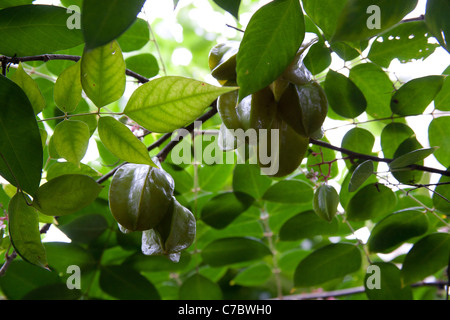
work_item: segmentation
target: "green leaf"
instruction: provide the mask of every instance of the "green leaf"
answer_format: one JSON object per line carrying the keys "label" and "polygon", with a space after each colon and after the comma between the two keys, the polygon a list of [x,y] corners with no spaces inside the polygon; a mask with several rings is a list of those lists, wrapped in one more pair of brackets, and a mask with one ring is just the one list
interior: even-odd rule
{"label": "green leaf", "polygon": [[264,88],[277,79],[290,64],[294,59],[303,41],[305,30],[303,14],[298,0],[282,0],[280,1],[274,1],[267,4],[254,13],[247,26],[237,55],[237,64],[236,68],[237,76],[237,82],[240,88],[239,93],[239,102],[247,96]]}
{"label": "green leaf", "polygon": [[407,210],[388,215],[376,224],[371,233],[368,243],[369,251],[386,253],[392,251],[402,243],[411,238],[424,234],[428,229],[428,220],[425,214],[419,211],[413,210]]}
{"label": "green leaf", "polygon": [[65,8],[47,5],[26,5],[7,8],[0,11],[0,37],[2,40],[0,44],[0,53],[9,56],[29,56],[49,53],[77,46],[83,42],[83,38],[80,30],[67,28],[67,23],[68,15]]}
{"label": "green leaf", "polygon": [[130,130],[130,129],[113,117],[101,117],[98,123],[98,130],[99,136],[105,147],[112,153],[119,158],[129,163],[146,164],[156,167],[156,166],[151,159],[148,151],[146,147]]}
{"label": "green leaf", "polygon": [[448,16],[450,8],[448,2],[444,0],[428,0],[426,6],[425,23],[433,35],[439,42],[442,47],[449,51],[448,40],[450,36],[450,26],[448,20]]}
{"label": "green leaf", "polygon": [[129,57],[125,60],[127,68],[145,77],[150,78],[155,77],[159,72],[159,67],[157,59],[151,54],[143,53],[145,54],[141,54],[134,56]]}
{"label": "green leaf", "polygon": [[371,160],[367,160],[361,164],[357,167],[356,168],[352,174],[348,187],[348,192],[353,192],[357,190],[374,172],[374,168],[373,163]]}
{"label": "green leaf", "polygon": [[198,174],[199,185],[202,190],[215,192],[219,191],[223,188],[230,176],[233,171],[234,165],[230,164],[216,164],[214,165],[202,165],[199,167]]}
{"label": "green leaf", "polygon": [[149,280],[138,272],[127,266],[112,265],[110,266],[105,266],[101,268],[99,282],[101,289],[106,293],[120,300],[159,300],[160,296],[157,290]]}
{"label": "green leaf", "polygon": [[[309,149],[311,152],[307,158],[307,167],[309,170],[318,174],[322,173],[323,175],[331,177],[330,179],[335,177],[339,174],[338,165],[336,161],[330,162],[336,159],[336,152],[333,150],[315,145],[310,145]],[[319,140],[321,141],[329,143],[329,140],[325,137]],[[327,161],[328,163],[322,163]],[[327,164],[331,163],[331,165]]]}
{"label": "green leaf", "polygon": [[23,5],[30,4],[34,1],[32,0],[0,0],[0,8],[5,8],[10,7]]}
{"label": "green leaf", "polygon": [[25,300],[78,300],[82,295],[81,290],[77,289],[68,289],[67,284],[61,283],[46,285],[35,289],[26,294],[22,299]]}
{"label": "green leaf", "polygon": [[[399,182],[406,183],[415,183],[419,181],[423,175],[423,171],[417,170],[412,170],[406,169],[404,170],[400,169],[390,171],[393,175]],[[395,152],[393,158],[395,159],[407,154],[416,150],[422,149],[422,145],[418,141],[414,135],[412,137],[405,139],[399,146]],[[418,160],[415,164],[423,165],[423,160]]]}
{"label": "green leaf", "polygon": [[232,237],[228,238],[224,238],[215,240],[202,249],[201,254],[203,261],[213,267],[217,267],[241,262],[248,261],[257,260],[272,254],[269,248],[261,241],[257,239],[248,237]]}
{"label": "green leaf", "polygon": [[152,80],[144,84],[134,91],[127,104],[124,113],[143,127],[153,132],[164,133],[171,132],[184,126],[192,122],[199,117],[210,104],[219,96],[225,93],[237,90],[233,87],[218,87],[199,81],[187,78],[175,76],[167,76]]}
{"label": "green leaf", "polygon": [[185,280],[181,286],[179,290],[179,299],[184,300],[222,300],[222,292],[218,284],[203,276],[199,274],[194,274]]}
{"label": "green leaf", "polygon": [[[372,154],[373,146],[374,148],[375,138],[371,132],[363,128],[355,127],[347,132],[344,136],[342,140],[341,147],[351,151],[369,155]],[[363,162],[362,160],[351,162],[348,160],[345,161],[347,168],[355,167],[359,164]],[[346,156],[344,152],[342,157]]]}
{"label": "green leaf", "polygon": [[225,192],[210,199],[203,207],[201,211],[201,219],[207,224],[217,229],[223,229],[235,220],[240,215],[250,207],[254,201],[254,198],[245,193],[239,192]]}
{"label": "green leaf", "polygon": [[303,60],[305,67],[314,75],[318,74],[328,68],[331,63],[331,54],[330,50],[326,44],[324,39],[320,31],[314,24],[308,16],[305,16],[305,26],[306,32],[310,32],[316,34],[318,37],[318,42],[310,47],[310,48]]}
{"label": "green leaf", "polygon": [[236,192],[242,192],[246,193],[250,195],[256,199],[261,199],[266,190],[270,187],[272,182],[270,178],[265,175],[261,174],[260,169],[257,165],[247,164],[237,164],[234,169],[233,176],[233,190]]}
{"label": "green leaf", "polygon": [[390,104],[391,96],[393,89],[393,84],[388,75],[378,66],[372,63],[363,63],[351,68],[349,77],[361,91],[366,99],[367,103],[366,113],[375,118],[383,118],[391,116]]}
{"label": "green leaf", "polygon": [[87,270],[96,266],[96,262],[94,258],[87,249],[84,248],[80,245],[72,243],[58,242],[45,242],[44,245],[46,250],[48,263],[51,270],[55,271],[59,273],[67,273],[67,267],[71,265],[75,265],[79,266],[82,271]]}
{"label": "green leaf", "polygon": [[43,162],[43,153],[40,133],[32,107],[26,95],[20,87],[6,77],[0,76],[0,106],[1,110],[0,115],[0,174],[9,182],[13,185],[20,188],[33,196],[37,190],[40,184]]}
{"label": "green leaf", "polygon": [[448,151],[450,148],[450,138],[448,134],[448,128],[450,128],[450,117],[439,117],[433,119],[429,125],[428,130],[428,137],[430,145],[440,147],[434,151],[434,155],[439,162],[446,167],[450,166],[450,155]]}
{"label": "green leaf", "polygon": [[314,22],[324,33],[325,38],[330,40],[335,31],[340,14],[345,6],[347,0],[324,0],[320,1],[312,0],[303,0],[302,2],[305,10],[308,15]]}
{"label": "green leaf", "polygon": [[32,200],[26,195],[19,192],[10,200],[8,210],[9,231],[11,241],[17,253],[25,260],[30,263],[48,269],[45,249],[41,241],[39,228],[38,213],[34,208],[27,204]]}
{"label": "green leaf", "polygon": [[[397,200],[395,193],[389,188],[380,184],[370,184],[359,190],[350,200],[347,207],[346,213],[348,221],[361,221],[383,216],[395,208]],[[364,211],[360,209],[364,207]]]}
{"label": "green leaf", "polygon": [[[380,0],[376,2],[379,15],[377,17],[375,12],[367,10],[375,3],[371,0],[348,0],[338,20],[336,31],[333,37],[333,41],[337,40],[344,41],[353,41],[364,40],[380,33],[381,32],[390,28],[402,20],[402,18],[410,12],[416,7],[418,0],[405,0],[400,2],[387,0]],[[380,19],[378,28],[370,28],[369,23],[372,17]]]}
{"label": "green leaf", "polygon": [[331,244],[314,251],[302,260],[296,268],[294,276],[294,287],[308,287],[320,285],[331,280],[343,277],[358,270],[361,266],[361,254],[359,250],[355,245],[346,243],[339,243],[335,244]]}
{"label": "green leaf", "polygon": [[330,69],[325,79],[324,87],[330,107],[332,108],[335,113],[345,118],[355,118],[365,111],[367,106],[367,101],[360,89],[354,84],[352,80],[343,75]]}
{"label": "green leaf", "polygon": [[427,76],[411,80],[399,88],[394,94],[391,99],[391,110],[396,114],[404,116],[422,114],[438,93],[442,88],[445,77],[437,75]]}
{"label": "green leaf", "polygon": [[[442,176],[439,181],[441,185],[437,185],[434,192],[432,197],[433,201],[433,205],[434,205],[436,209],[448,215],[450,214],[450,204],[448,200],[449,198],[450,200],[450,177],[446,176]],[[447,169],[448,173],[449,169]]]}
{"label": "green leaf", "polygon": [[239,19],[239,9],[241,1],[242,0],[213,0],[217,5],[223,9],[228,12],[232,15],[237,19]]}
{"label": "green leaf", "polygon": [[130,0],[126,2],[118,0],[83,0],[81,20],[81,26],[87,49],[93,49],[107,44],[114,40],[124,33],[134,22],[143,5],[146,0]]}
{"label": "green leaf", "polygon": [[[364,280],[365,292],[369,300],[412,300],[413,298],[411,287],[402,287],[400,275],[400,271],[394,264],[386,262],[375,262],[368,268],[374,268],[373,274],[367,272]],[[379,287],[369,288],[368,283],[375,285],[378,280]],[[375,279],[372,281],[372,277]]]}
{"label": "green leaf", "polygon": [[54,100],[57,107],[63,112],[68,113],[75,111],[75,110],[82,98],[82,87],[80,77],[80,62],[78,62],[70,66],[61,73],[57,79],[54,86]]}
{"label": "green leaf", "polygon": [[108,227],[108,224],[106,220],[102,215],[98,214],[88,214],[81,216],[68,223],[60,225],[59,228],[66,236],[72,240],[72,243],[86,243],[88,244],[99,237]]}
{"label": "green leaf", "polygon": [[281,241],[295,241],[306,238],[311,238],[317,235],[332,235],[337,233],[339,226],[338,222],[335,217],[331,222],[325,221],[318,216],[314,211],[310,210],[298,214],[291,218],[286,221],[281,228],[279,232],[279,237]]}
{"label": "green leaf", "polygon": [[34,113],[37,115],[45,108],[46,104],[45,100],[36,82],[24,71],[22,63],[18,63],[20,64],[11,79],[19,86],[20,86],[27,96],[33,108]]}
{"label": "green leaf", "polygon": [[126,30],[126,32],[121,35],[117,40],[123,52],[127,52],[136,51],[140,49],[149,42],[150,38],[149,27],[148,22],[142,19],[138,18],[131,26],[131,27]]}
{"label": "green leaf", "polygon": [[313,197],[313,190],[311,186],[307,183],[303,181],[299,180],[283,180],[278,182],[273,185],[265,192],[263,196],[263,200],[274,202],[283,203],[304,203],[310,201]]}
{"label": "green leaf", "polygon": [[444,83],[442,87],[440,92],[436,95],[434,102],[435,108],[442,111],[450,111],[450,77],[447,76],[444,81]]}
{"label": "green leaf", "polygon": [[124,94],[126,83],[126,76],[125,72],[126,68],[125,62],[120,47],[116,40],[103,46],[90,50],[85,49],[81,59],[81,82],[83,89],[86,94],[98,108],[100,108],[118,100]]}
{"label": "green leaf", "polygon": [[397,157],[391,162],[389,164],[390,169],[396,169],[406,167],[410,165],[414,164],[424,159],[430,155],[433,154],[436,149],[437,148],[422,148],[424,149],[413,150],[415,151],[408,152],[398,157]]}
{"label": "green leaf", "polygon": [[407,254],[404,260],[401,272],[402,282],[404,286],[424,279],[426,277],[438,271],[448,265],[450,256],[450,235],[445,233],[433,233],[424,237],[414,244],[414,245]]}
{"label": "green leaf", "polygon": [[402,23],[392,29],[387,31],[379,36],[373,43],[370,49],[368,57],[373,62],[381,67],[388,68],[392,61],[397,58],[400,62],[404,63],[427,58],[428,56],[432,54],[438,45],[429,40],[432,38],[427,29],[423,21],[412,22]]}
{"label": "green leaf", "polygon": [[229,283],[233,285],[250,286],[258,286],[262,285],[268,281],[272,275],[272,271],[270,267],[265,263],[260,263],[249,267],[238,273],[238,275]]}
{"label": "green leaf", "polygon": [[57,177],[67,174],[81,174],[89,176],[94,178],[101,176],[101,173],[97,171],[89,166],[82,163],[81,162],[79,167],[75,164],[70,162],[56,162],[48,168],[46,177],[47,181],[51,180]]}
{"label": "green leaf", "polygon": [[66,120],[61,122],[56,126],[52,137],[55,149],[58,154],[66,160],[75,164],[78,166],[85,155],[90,140],[89,128],[86,123],[76,120]]}
{"label": "green leaf", "polygon": [[64,216],[75,212],[85,207],[96,199],[102,188],[95,180],[88,176],[76,174],[70,174],[57,177],[44,184],[39,188],[33,201],[33,206],[41,212],[47,215],[54,216]]}
{"label": "green leaf", "polygon": [[387,158],[392,158],[395,152],[401,144],[404,141],[414,135],[414,131],[407,125],[402,123],[398,123],[392,122],[394,123],[390,123],[384,127],[381,133],[381,144],[383,155]]}
{"label": "green leaf", "polygon": [[5,296],[11,300],[18,300],[24,297],[26,294],[34,289],[42,286],[61,282],[60,278],[56,272],[50,272],[47,270],[37,267],[22,260],[16,259],[8,266],[7,276],[0,277],[0,286]]}

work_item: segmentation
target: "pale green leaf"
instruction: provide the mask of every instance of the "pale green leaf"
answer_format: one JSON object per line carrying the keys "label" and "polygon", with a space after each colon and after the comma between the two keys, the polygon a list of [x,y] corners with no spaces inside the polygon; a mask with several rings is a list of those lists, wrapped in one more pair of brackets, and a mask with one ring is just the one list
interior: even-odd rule
{"label": "pale green leaf", "polygon": [[57,107],[63,112],[68,113],[73,112],[82,98],[82,89],[80,77],[80,62],[70,66],[61,73],[57,79],[54,86],[54,100]]}
{"label": "pale green leaf", "polygon": [[66,120],[59,123],[55,128],[52,138],[56,152],[62,157],[68,161],[78,165],[86,153],[90,138],[89,127],[83,122],[75,120]]}
{"label": "pale green leaf", "polygon": [[11,79],[18,85],[20,86],[27,96],[33,108],[34,113],[37,114],[41,112],[46,106],[46,102],[36,82],[24,71],[22,63],[18,63],[20,64]]}

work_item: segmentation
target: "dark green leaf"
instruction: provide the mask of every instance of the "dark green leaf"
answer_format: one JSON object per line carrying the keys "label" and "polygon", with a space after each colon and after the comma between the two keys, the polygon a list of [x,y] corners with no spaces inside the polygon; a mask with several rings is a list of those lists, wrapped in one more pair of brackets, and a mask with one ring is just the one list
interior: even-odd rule
{"label": "dark green leaf", "polygon": [[397,58],[403,63],[410,62],[414,60],[424,59],[433,53],[435,49],[438,45],[429,41],[431,37],[423,21],[412,22],[402,23],[392,29],[387,31],[378,37],[376,41],[372,45],[368,56],[371,61],[382,67],[388,68],[391,63],[391,61]]}
{"label": "dark green leaf", "polygon": [[98,124],[98,130],[99,136],[105,147],[120,159],[130,163],[145,164],[156,167],[149,155],[149,153],[146,147],[124,124],[112,117],[100,117]]}
{"label": "dark green leaf", "polygon": [[80,270],[85,271],[89,268],[94,267],[96,262],[93,256],[84,248],[80,245],[72,243],[58,242],[46,242],[44,244],[47,254],[47,258],[50,269],[59,273],[67,274],[67,268],[72,265],[76,265],[80,267]]}
{"label": "dark green leaf", "polygon": [[[369,155],[372,154],[373,146],[374,148],[375,138],[371,132],[365,129],[356,127],[347,132],[344,136],[342,140],[341,147],[351,151]],[[348,160],[346,160],[346,164],[349,169],[363,162],[361,159],[352,163]],[[343,157],[346,157],[345,153],[343,153]]]}
{"label": "dark green leaf", "polygon": [[0,8],[5,8],[10,7],[23,5],[30,4],[34,1],[32,0],[0,0]]}
{"label": "dark green leaf", "polygon": [[134,91],[127,104],[124,113],[139,124],[150,131],[162,133],[176,130],[192,122],[201,115],[204,111],[216,98],[222,94],[236,90],[234,87],[218,87],[199,81],[187,78],[175,76],[167,76],[158,78],[144,84]]}
{"label": "dark green leaf", "polygon": [[153,284],[138,272],[126,266],[107,266],[101,268],[99,283],[102,290],[108,294],[118,299],[125,300],[159,300],[160,296]]}
{"label": "dark green leaf", "polygon": [[350,200],[347,207],[346,213],[348,221],[361,221],[380,217],[388,213],[395,208],[397,200],[395,193],[389,188],[380,184],[370,184],[359,190]]}
{"label": "dark green leaf", "polygon": [[392,97],[391,100],[391,111],[397,114],[405,116],[412,115],[422,114],[424,111],[433,100],[442,87],[445,78],[442,76],[433,75],[435,76],[429,76],[418,78],[411,80],[398,89]]}
{"label": "dark green leaf", "polygon": [[220,288],[216,283],[205,277],[199,274],[195,274],[190,277],[184,281],[179,290],[179,298],[182,300],[222,300],[222,292]]}
{"label": "dark green leaf", "polygon": [[232,15],[238,20],[239,10],[241,0],[213,0],[216,4],[226,11],[230,13]]}
{"label": "dark green leaf", "polygon": [[11,300],[18,300],[25,296],[29,292],[36,288],[50,284],[60,283],[60,279],[57,273],[42,269],[28,263],[22,260],[16,259],[8,266],[7,275],[0,277],[0,287],[7,298]]}
{"label": "dark green leaf", "polygon": [[91,50],[84,50],[81,60],[81,83],[84,91],[89,98],[95,104],[98,109],[118,100],[124,94],[126,83],[126,77],[125,73],[126,65],[120,48],[116,40],[110,43]]}
{"label": "dark green leaf", "polygon": [[278,78],[294,59],[304,39],[305,27],[303,14],[298,0],[282,0],[271,2],[260,8],[251,18],[246,28],[237,56],[237,82],[240,88],[239,93],[239,101],[249,95],[262,89],[267,86]]}
{"label": "dark green leaf", "polygon": [[250,195],[256,199],[260,199],[268,188],[269,188],[272,182],[270,178],[265,175],[261,174],[260,168],[256,165],[248,164],[237,164],[234,169],[233,176],[233,190],[236,192],[242,192],[246,193]]}
{"label": "dark green leaf", "polygon": [[83,38],[79,29],[69,29],[67,26],[68,15],[65,8],[47,5],[26,5],[24,6],[11,7],[0,11],[0,37],[2,40],[0,44],[0,53],[9,56],[28,56],[49,53],[77,46],[83,42]]}
{"label": "dark green leaf", "polygon": [[443,111],[450,111],[450,77],[447,76],[444,81],[444,83],[442,87],[440,92],[436,95],[434,102],[436,110],[437,109]]}
{"label": "dark green leaf", "polygon": [[[433,204],[436,208],[438,210],[449,215],[450,215],[450,201],[449,203],[450,195],[450,177],[446,176],[442,176],[439,181],[440,182],[437,182],[442,184],[437,186],[436,185],[435,192],[432,197],[433,199]],[[449,169],[447,169],[448,173]]]}
{"label": "dark green leaf", "polygon": [[127,68],[145,77],[150,78],[155,77],[159,72],[159,67],[157,59],[151,54],[143,53],[145,54],[140,54],[135,56],[131,56],[125,60]]}
{"label": "dark green leaf", "polygon": [[434,233],[424,237],[414,244],[410,251],[407,254],[404,260],[401,272],[402,280],[402,284],[407,285],[422,280],[426,277],[438,271],[448,265],[450,256],[450,235],[445,233]]}
{"label": "dark green leaf", "polygon": [[439,148],[435,150],[434,155],[439,162],[446,167],[450,166],[450,153],[447,151],[450,150],[450,137],[448,134],[448,130],[450,127],[450,117],[440,117],[438,118],[434,118],[429,125],[428,130],[428,137],[430,145],[438,147]]}
{"label": "dark green leaf", "polygon": [[57,284],[52,284],[39,287],[31,291],[24,296],[21,300],[78,300],[82,294],[80,290],[76,289],[68,289],[67,285],[62,283]]}
{"label": "dark green leaf", "polygon": [[260,263],[249,267],[240,272],[230,283],[233,285],[250,286],[258,286],[262,285],[267,282],[272,275],[272,271],[270,267],[265,263]]}
{"label": "dark green leaf", "polygon": [[9,230],[11,241],[16,251],[22,258],[30,263],[48,269],[45,249],[41,241],[39,229],[38,213],[34,208],[28,205],[32,201],[26,194],[18,193],[10,200],[8,210]]}
{"label": "dark green leaf", "polygon": [[442,47],[449,51],[448,40],[450,36],[450,27],[448,19],[448,15],[450,12],[450,6],[448,1],[442,0],[428,0],[426,8],[425,21],[428,28],[436,39],[438,40]]}
{"label": "dark green leaf", "polygon": [[41,212],[47,215],[56,216],[61,216],[73,213],[85,207],[95,200],[102,188],[94,179],[88,176],[76,174],[70,174],[57,177],[44,184],[39,188],[33,201],[33,205]]}
{"label": "dark green leaf", "polygon": [[107,221],[102,215],[98,214],[86,214],[66,224],[59,226],[59,229],[70,238],[73,242],[78,243],[89,243],[99,237],[108,227]]}
{"label": "dark green leaf", "polygon": [[201,219],[207,224],[217,229],[223,229],[235,220],[236,218],[250,207],[254,201],[254,198],[245,193],[239,192],[227,192],[218,195],[209,200],[202,209],[201,214]]}
{"label": "dark green leaf", "polygon": [[83,0],[81,26],[86,44],[87,49],[93,49],[107,44],[114,40],[124,33],[134,22],[138,13],[140,12],[145,0],[130,0],[126,2],[118,0]]}
{"label": "dark green leaf", "polygon": [[390,103],[391,97],[393,90],[393,84],[389,77],[380,67],[370,63],[363,63],[351,68],[349,77],[362,92],[367,100],[367,108],[365,112],[375,118],[383,118],[391,116]]}
{"label": "dark green leaf", "polygon": [[433,154],[436,149],[437,148],[425,148],[423,149],[419,149],[409,152],[406,153],[398,157],[394,158],[395,159],[391,162],[389,164],[390,169],[396,169],[406,167],[410,165],[414,164],[424,159],[430,155]]}
{"label": "dark green leaf", "polygon": [[381,133],[381,145],[383,153],[386,158],[393,158],[395,152],[398,148],[402,142],[414,135],[414,131],[407,125],[402,123],[397,123],[393,122],[395,123],[390,123],[384,127]]}
{"label": "dark green leaf", "polygon": [[[393,176],[400,182],[405,183],[414,183],[420,181],[421,177],[423,176],[423,172],[419,170],[397,169],[392,171]],[[415,136],[411,136],[413,137],[408,138],[401,143],[395,152],[393,158],[395,159],[414,151],[420,149],[422,149],[422,145],[418,141]],[[423,160],[419,160],[415,163],[423,166]]]}
{"label": "dark green leaf", "polygon": [[123,52],[129,52],[138,50],[142,48],[150,39],[149,29],[148,22],[142,19],[138,18],[129,29],[118,38],[117,40]]}
{"label": "dark green leaf", "polygon": [[367,102],[363,94],[357,86],[348,78],[342,74],[332,70],[330,70],[327,74],[324,87],[330,107],[339,115],[346,118],[355,118],[365,111],[367,106]]}
{"label": "dark green leaf", "polygon": [[23,190],[33,196],[39,187],[43,162],[43,153],[40,133],[32,107],[26,95],[20,87],[6,77],[0,76],[0,106],[1,110],[0,115],[0,174],[13,185],[18,186]]}
{"label": "dark green leaf", "polygon": [[[371,0],[348,0],[338,20],[336,31],[332,40],[354,41],[367,39],[381,32],[390,28],[399,22],[410,12],[416,7],[418,0],[406,0],[399,2],[387,0],[380,0],[376,2],[377,10],[371,12],[369,7],[375,3]],[[379,20],[379,25],[375,28],[369,27],[372,17]]]}
{"label": "dark green leaf", "polygon": [[[402,287],[400,275],[400,271],[394,264],[385,262],[376,262],[368,267],[373,269],[372,273],[367,272],[364,280],[365,288],[365,293],[370,300],[413,300],[412,291],[410,287]],[[378,284],[380,287],[368,287]]]}
{"label": "dark green leaf", "polygon": [[310,210],[298,214],[286,221],[281,228],[279,232],[279,236],[281,241],[295,241],[306,238],[311,238],[317,235],[332,235],[337,233],[339,227],[337,219],[335,218],[330,222],[325,221],[318,216],[314,211]]}
{"label": "dark green leaf", "polygon": [[361,266],[361,254],[358,248],[354,244],[340,243],[328,245],[317,250],[310,254],[301,261],[295,270],[294,279],[294,287],[305,287],[316,286],[331,280],[343,277],[358,270]]}
{"label": "dark green leaf", "polygon": [[412,210],[406,210],[388,215],[376,224],[371,233],[368,243],[368,247],[371,252],[380,252],[385,253],[390,252],[400,245],[400,244],[409,239],[424,234],[428,228],[428,220],[423,212]]}
{"label": "dark green leaf", "polygon": [[328,41],[335,32],[335,30],[337,25],[338,19],[347,1],[345,0],[324,0],[320,1],[312,0],[304,0],[302,1],[304,9],[313,22],[318,25],[323,32]]}
{"label": "dark green leaf", "polygon": [[216,240],[210,243],[200,252],[204,262],[214,267],[217,267],[246,261],[257,260],[272,254],[269,248],[261,241],[257,239],[248,237],[232,237],[228,238],[224,238]]}
{"label": "dark green leaf", "polygon": [[274,202],[285,203],[303,203],[307,202],[311,200],[313,196],[313,190],[311,186],[305,182],[300,180],[282,180],[273,185],[265,192],[263,196],[263,200]]}
{"label": "dark green leaf", "polygon": [[368,160],[357,166],[353,173],[348,186],[348,190],[349,192],[353,192],[357,190],[374,172],[374,168],[372,160]]}

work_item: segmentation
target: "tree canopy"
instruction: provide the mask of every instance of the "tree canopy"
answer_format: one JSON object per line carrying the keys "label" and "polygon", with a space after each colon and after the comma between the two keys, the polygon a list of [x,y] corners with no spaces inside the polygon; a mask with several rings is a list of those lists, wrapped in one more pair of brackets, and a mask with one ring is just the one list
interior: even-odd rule
{"label": "tree canopy", "polygon": [[[448,0],[367,1],[363,0],[248,0],[148,1],[63,0],[52,3],[0,0],[0,255],[0,297],[11,300],[29,299],[175,300],[272,299],[448,300],[450,275],[450,89],[448,49],[450,5]],[[440,72],[417,72],[415,61],[434,61],[436,54],[444,60],[435,62]],[[152,14],[170,5],[168,20]],[[69,240],[53,239],[49,235],[59,229]],[[410,68],[408,75],[396,73],[395,66]],[[410,15],[424,3],[424,13]]]}

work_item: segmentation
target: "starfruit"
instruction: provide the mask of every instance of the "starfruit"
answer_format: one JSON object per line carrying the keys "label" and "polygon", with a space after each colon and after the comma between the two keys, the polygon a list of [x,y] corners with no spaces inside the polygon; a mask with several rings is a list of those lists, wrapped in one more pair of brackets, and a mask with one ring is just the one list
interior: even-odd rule
{"label": "starfruit", "polygon": [[171,176],[161,169],[147,165],[137,164],[125,164],[117,170],[112,179],[109,192],[109,204],[111,212],[116,221],[124,228],[130,231],[141,231],[150,229],[156,227],[164,218],[167,214],[172,202],[172,198],[174,190],[174,181]]}
{"label": "starfruit", "polygon": [[317,132],[320,130],[328,112],[328,103],[326,95],[322,87],[316,81],[311,81],[308,83],[300,86],[294,84],[290,84],[279,101],[278,108],[280,115],[296,132],[307,137],[317,136]]}
{"label": "starfruit", "polygon": [[141,249],[144,254],[149,255],[167,255],[172,261],[178,261],[181,251],[187,248],[193,243],[196,232],[196,225],[194,216],[188,209],[183,206],[173,197],[168,213],[157,227],[143,232],[142,239],[142,245]]}
{"label": "starfruit", "polygon": [[323,184],[316,190],[314,195],[313,202],[313,208],[316,214],[321,218],[329,222],[333,219],[337,212],[337,208],[339,203],[339,196],[335,188],[329,185]]}
{"label": "starfruit", "polygon": [[239,47],[239,42],[235,41],[229,41],[222,43],[218,44],[211,49],[209,56],[209,67],[211,71],[211,75],[216,79],[223,85],[236,85],[231,82],[236,82],[236,58]]}

